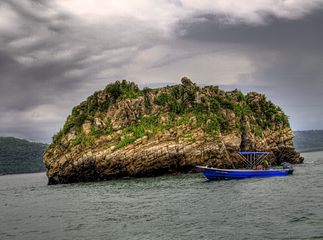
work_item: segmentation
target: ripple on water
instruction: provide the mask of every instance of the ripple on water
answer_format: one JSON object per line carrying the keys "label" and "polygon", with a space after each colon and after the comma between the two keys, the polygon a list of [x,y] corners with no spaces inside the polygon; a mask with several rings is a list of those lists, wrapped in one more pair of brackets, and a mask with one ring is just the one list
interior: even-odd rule
{"label": "ripple on water", "polygon": [[0,239],[140,239],[323,239],[323,193],[322,189],[323,153],[305,153],[305,164],[295,166],[295,174],[287,177],[262,179],[253,179],[225,181],[207,181],[199,174],[183,174],[183,175],[89,183],[79,183],[66,185],[46,186],[47,180],[44,174],[30,174],[7,176],[0,176],[0,207],[1,215],[6,217],[0,221]]}

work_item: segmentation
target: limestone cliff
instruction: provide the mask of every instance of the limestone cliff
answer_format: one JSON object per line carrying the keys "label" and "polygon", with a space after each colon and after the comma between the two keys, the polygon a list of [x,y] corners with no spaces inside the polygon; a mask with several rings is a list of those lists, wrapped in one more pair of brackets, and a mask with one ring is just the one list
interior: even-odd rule
{"label": "limestone cliff", "polygon": [[50,184],[103,180],[125,177],[140,177],[190,171],[195,165],[205,165],[223,168],[238,167],[242,165],[237,155],[237,150],[270,151],[274,153],[269,161],[274,165],[286,160],[293,163],[299,163],[304,160],[295,150],[293,146],[293,133],[290,129],[288,119],[281,109],[266,99],[264,95],[253,92],[244,95],[238,90],[226,92],[221,90],[216,86],[199,87],[187,78],[183,78],[181,84],[157,89],[139,89],[136,84],[125,81],[108,84],[104,90],[96,92],[85,101],[74,108],[60,132],[53,136],[53,142],[46,151],[44,159]]}

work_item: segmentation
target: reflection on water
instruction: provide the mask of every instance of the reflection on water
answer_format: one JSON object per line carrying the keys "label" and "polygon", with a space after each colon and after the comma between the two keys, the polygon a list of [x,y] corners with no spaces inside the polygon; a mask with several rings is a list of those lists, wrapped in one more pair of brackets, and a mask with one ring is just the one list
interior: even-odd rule
{"label": "reflection on water", "polygon": [[317,239],[323,239],[323,152],[304,153],[305,163],[295,167],[295,172],[293,176],[271,178],[222,181],[206,181],[201,174],[189,174],[183,175],[89,183],[50,186],[46,186],[47,180],[45,174],[29,174],[5,176],[0,176],[0,210],[1,214],[0,231],[0,239]]}

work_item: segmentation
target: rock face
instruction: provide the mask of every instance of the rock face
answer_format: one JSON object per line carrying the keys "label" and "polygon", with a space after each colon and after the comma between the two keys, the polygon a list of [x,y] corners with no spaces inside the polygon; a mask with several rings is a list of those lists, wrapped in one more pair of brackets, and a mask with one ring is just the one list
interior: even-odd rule
{"label": "rock face", "polygon": [[125,81],[110,84],[102,91],[96,92],[85,101],[74,108],[60,132],[53,136],[53,142],[46,151],[44,158],[49,184],[67,183],[85,181],[107,180],[112,178],[153,176],[169,173],[188,172],[196,165],[205,165],[223,168],[241,167],[243,165],[237,154],[238,150],[247,151],[269,151],[273,153],[269,159],[272,165],[277,165],[284,161],[295,163],[300,163],[304,160],[295,150],[293,146],[293,133],[290,129],[288,119],[281,109],[266,99],[264,95],[252,92],[244,95],[238,90],[227,92],[222,91],[216,86],[198,87],[187,78],[183,78],[181,84],[157,89],[145,89],[141,90],[133,83]]}

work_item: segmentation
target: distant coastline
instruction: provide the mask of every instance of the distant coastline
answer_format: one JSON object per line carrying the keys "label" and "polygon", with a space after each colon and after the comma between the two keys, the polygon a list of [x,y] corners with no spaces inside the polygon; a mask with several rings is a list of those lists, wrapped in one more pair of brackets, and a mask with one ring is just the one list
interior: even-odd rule
{"label": "distant coastline", "polygon": [[302,150],[296,149],[297,150],[301,153],[316,152],[318,152],[323,151],[323,148],[315,148],[311,149],[306,149]]}
{"label": "distant coastline", "polygon": [[44,172],[46,169],[44,164],[42,160],[43,154],[46,148],[46,144],[42,143],[31,142],[27,140],[11,137],[0,137],[0,175],[16,174],[25,173],[29,173]]}
{"label": "distant coastline", "polygon": [[323,130],[307,130],[305,131],[294,131],[295,136],[293,140],[295,148],[300,152],[304,153],[307,152],[322,151],[323,149]]}

